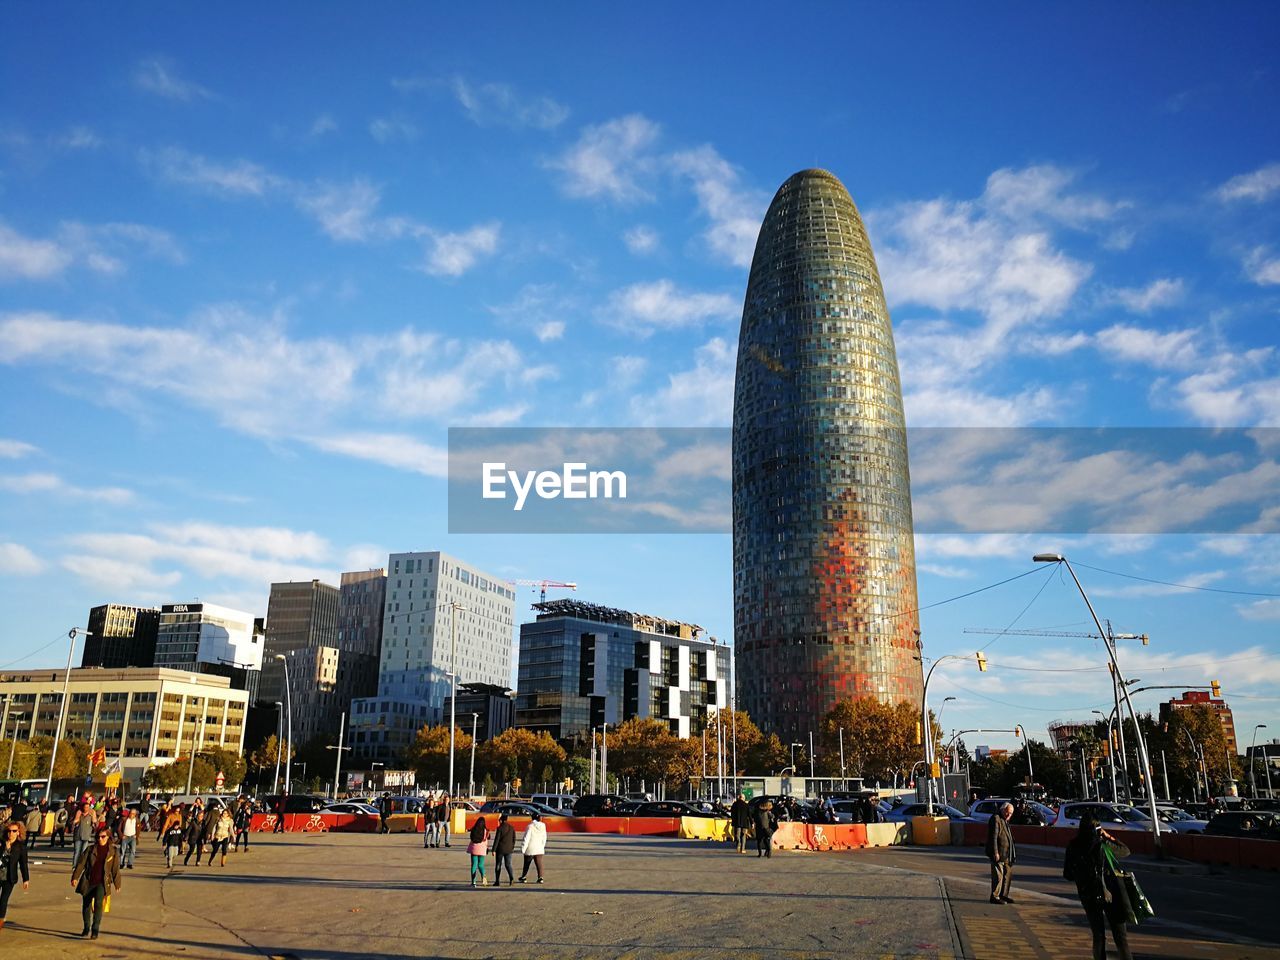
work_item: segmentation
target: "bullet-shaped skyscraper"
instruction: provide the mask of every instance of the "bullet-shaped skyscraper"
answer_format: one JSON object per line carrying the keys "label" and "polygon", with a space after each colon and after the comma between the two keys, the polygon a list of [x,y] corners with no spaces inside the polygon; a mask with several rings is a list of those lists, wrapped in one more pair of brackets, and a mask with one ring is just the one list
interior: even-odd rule
{"label": "bullet-shaped skyscraper", "polygon": [[733,526],[736,671],[740,705],[766,730],[801,744],[838,699],[866,697],[919,704],[923,676],[917,650],[918,608],[906,435],[899,373],[890,320],[875,260],[862,220],[847,190],[835,176],[823,170],[804,170],[790,177],[775,194],[757,240],[745,299],[737,360],[733,428]]}

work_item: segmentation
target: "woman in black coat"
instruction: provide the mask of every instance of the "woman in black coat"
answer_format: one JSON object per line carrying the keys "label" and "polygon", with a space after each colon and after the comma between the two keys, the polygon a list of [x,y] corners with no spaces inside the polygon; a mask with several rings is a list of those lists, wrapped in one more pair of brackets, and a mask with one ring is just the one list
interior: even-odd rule
{"label": "woman in black coat", "polygon": [[23,890],[27,890],[29,886],[29,872],[26,845],[23,838],[25,828],[20,824],[12,821],[4,825],[4,837],[0,841],[0,929],[4,927],[9,899],[20,878]]}
{"label": "woman in black coat", "polygon": [[495,857],[495,886],[501,886],[501,871],[505,868],[508,878],[508,886],[514,885],[512,862],[516,841],[516,833],[513,826],[508,821],[508,814],[504,813],[500,815],[500,823],[494,834],[492,844]]}
{"label": "woman in black coat", "polygon": [[1115,874],[1107,858],[1107,851],[1115,858],[1129,856],[1129,848],[1102,829],[1097,819],[1085,817],[1080,820],[1079,831],[1066,848],[1063,874],[1067,880],[1074,881],[1092,931],[1094,960],[1106,960],[1106,927],[1109,923],[1120,960],[1133,960],[1127,941],[1126,922],[1131,912],[1125,885]]}
{"label": "woman in black coat", "polygon": [[752,816],[757,848],[757,856],[771,857],[771,838],[778,825],[778,821],[773,811],[773,805],[771,801],[765,800],[757,806]]}

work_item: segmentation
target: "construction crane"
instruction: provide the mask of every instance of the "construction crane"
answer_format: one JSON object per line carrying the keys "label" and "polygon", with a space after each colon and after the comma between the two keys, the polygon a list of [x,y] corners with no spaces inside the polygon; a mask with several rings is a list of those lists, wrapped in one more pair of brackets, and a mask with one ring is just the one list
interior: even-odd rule
{"label": "construction crane", "polygon": [[513,581],[516,585],[533,587],[540,589],[540,602],[545,602],[547,588],[567,589],[573,591],[577,591],[577,584],[573,582],[562,582],[554,580],[544,579],[517,579]]}
{"label": "construction crane", "polygon": [[[1037,629],[1039,628],[1021,629],[965,628],[964,633],[982,634],[1063,637],[1075,637],[1082,638],[1103,639],[1100,635],[1086,632],[1079,632]],[[1112,640],[1140,640],[1144,646],[1149,645],[1149,636],[1145,634],[1118,634],[1111,632],[1111,623],[1107,620],[1108,637]]]}

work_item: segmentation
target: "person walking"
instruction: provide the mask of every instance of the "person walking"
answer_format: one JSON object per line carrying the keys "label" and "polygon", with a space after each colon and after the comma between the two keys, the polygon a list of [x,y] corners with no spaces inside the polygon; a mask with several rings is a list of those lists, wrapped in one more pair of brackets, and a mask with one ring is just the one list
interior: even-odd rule
{"label": "person walking", "polygon": [[531,819],[523,835],[521,849],[523,856],[522,874],[519,878],[520,883],[527,883],[527,875],[531,865],[535,865],[537,878],[536,882],[541,885],[544,881],[543,866],[543,857],[545,853],[547,834],[546,827],[541,818],[541,814],[535,811],[530,815]]}
{"label": "person walking", "polygon": [[175,858],[180,855],[184,834],[180,809],[173,809],[166,818],[166,824],[162,837],[167,868],[171,869]]}
{"label": "person walking", "polygon": [[25,841],[25,826],[14,822],[9,822],[4,825],[3,837],[0,841],[0,931],[5,926],[8,904],[13,890],[20,881],[24,892],[29,889],[29,873],[27,849]]}
{"label": "person walking", "polygon": [[224,809],[211,798],[205,807],[201,827],[201,842],[202,848],[212,846],[214,830]]}
{"label": "person walking", "polygon": [[1087,815],[1080,820],[1078,832],[1066,848],[1063,873],[1064,878],[1075,883],[1078,895],[1089,922],[1092,934],[1092,955],[1095,960],[1106,960],[1106,925],[1110,926],[1120,960],[1133,960],[1127,940],[1126,922],[1130,913],[1130,906],[1125,886],[1115,874],[1108,857],[1121,858],[1129,855],[1130,849],[1102,828],[1096,818]]}
{"label": "person walking", "polygon": [[72,810],[68,810],[68,805],[64,803],[58,806],[54,816],[54,821],[49,844],[51,848],[55,846],[66,847],[66,833],[71,818]]}
{"label": "person walking", "polygon": [[239,852],[243,840],[244,853],[249,851],[249,839],[252,820],[252,807],[247,797],[241,797],[234,815],[234,824],[235,830],[233,848],[235,852]]}
{"label": "person walking", "polygon": [[111,831],[103,825],[95,830],[94,844],[88,848],[77,862],[72,872],[71,885],[82,897],[82,909],[83,927],[81,937],[98,939],[106,899],[110,894],[112,887],[118,894],[121,888],[118,857],[111,838]]}
{"label": "person walking", "polygon": [[208,865],[212,866],[215,855],[220,852],[220,866],[225,867],[229,844],[235,832],[234,815],[224,806],[216,816],[211,836],[210,853]]}
{"label": "person walking", "polygon": [[772,836],[778,825],[778,820],[774,813],[772,801],[765,800],[756,807],[752,817],[752,826],[754,830],[757,849],[757,857],[771,858],[771,844]]}
{"label": "person walking", "polygon": [[488,842],[490,837],[485,818],[481,815],[470,830],[467,851],[470,856],[470,878],[472,889],[477,886],[477,874],[480,879],[480,886],[488,886],[485,874],[485,862],[488,852]]}
{"label": "person walking", "polygon": [[730,808],[730,816],[737,852],[745,855],[748,835],[751,824],[751,812],[745,798],[745,794],[740,792]]}
{"label": "person walking", "polygon": [[508,821],[508,814],[504,813],[500,817],[499,825],[493,836],[493,850],[495,857],[495,875],[494,886],[501,886],[501,877],[504,866],[508,877],[508,886],[514,885],[514,879],[512,865],[512,858],[515,848],[516,835],[514,828]]}
{"label": "person walking", "polygon": [[378,803],[380,834],[386,834],[390,831],[388,822],[392,811],[392,803],[389,793],[384,791]]}
{"label": "person walking", "polygon": [[78,863],[84,852],[93,845],[94,841],[95,830],[97,825],[91,802],[88,798],[83,798],[72,825],[73,863]]}
{"label": "person walking", "polygon": [[450,847],[450,825],[449,821],[451,809],[450,797],[446,792],[437,804],[437,820],[439,832],[436,845],[440,846],[441,840],[445,848]]}
{"label": "person walking", "polygon": [[1009,896],[1013,867],[1016,860],[1016,849],[1009,823],[1014,811],[1013,804],[1006,802],[989,818],[986,854],[991,864],[991,886],[990,903],[995,904],[1011,904],[1015,901]]}
{"label": "person walking", "polygon": [[121,847],[121,857],[122,865],[127,869],[133,869],[137,846],[138,824],[136,811],[130,809],[122,813],[119,823],[119,831]]}
{"label": "person walking", "polygon": [[187,848],[183,861],[184,866],[189,864],[194,853],[198,866],[203,853],[203,817],[204,811],[202,801],[198,798],[191,804],[187,805],[184,811],[185,815],[183,841]]}
{"label": "person walking", "polygon": [[30,838],[30,842],[34,844],[41,833],[44,819],[43,810],[41,804],[34,804],[26,811],[25,822],[25,836]]}
{"label": "person walking", "polygon": [[429,798],[423,806],[424,828],[424,849],[437,846],[439,832],[436,818],[437,812],[434,804]]}
{"label": "person walking", "polygon": [[287,805],[287,794],[283,794],[277,798],[276,805],[276,817],[272,832],[274,834],[286,833],[285,820]]}

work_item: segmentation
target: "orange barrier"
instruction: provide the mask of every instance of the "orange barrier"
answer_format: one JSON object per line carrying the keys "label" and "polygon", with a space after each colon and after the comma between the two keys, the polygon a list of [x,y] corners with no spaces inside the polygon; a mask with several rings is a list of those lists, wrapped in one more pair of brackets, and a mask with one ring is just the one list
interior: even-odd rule
{"label": "orange barrier", "polygon": [[[286,832],[375,832],[378,828],[378,817],[361,814],[284,814],[284,826]],[[273,813],[259,814],[252,816],[250,828],[252,832],[273,832],[279,815]]]}

